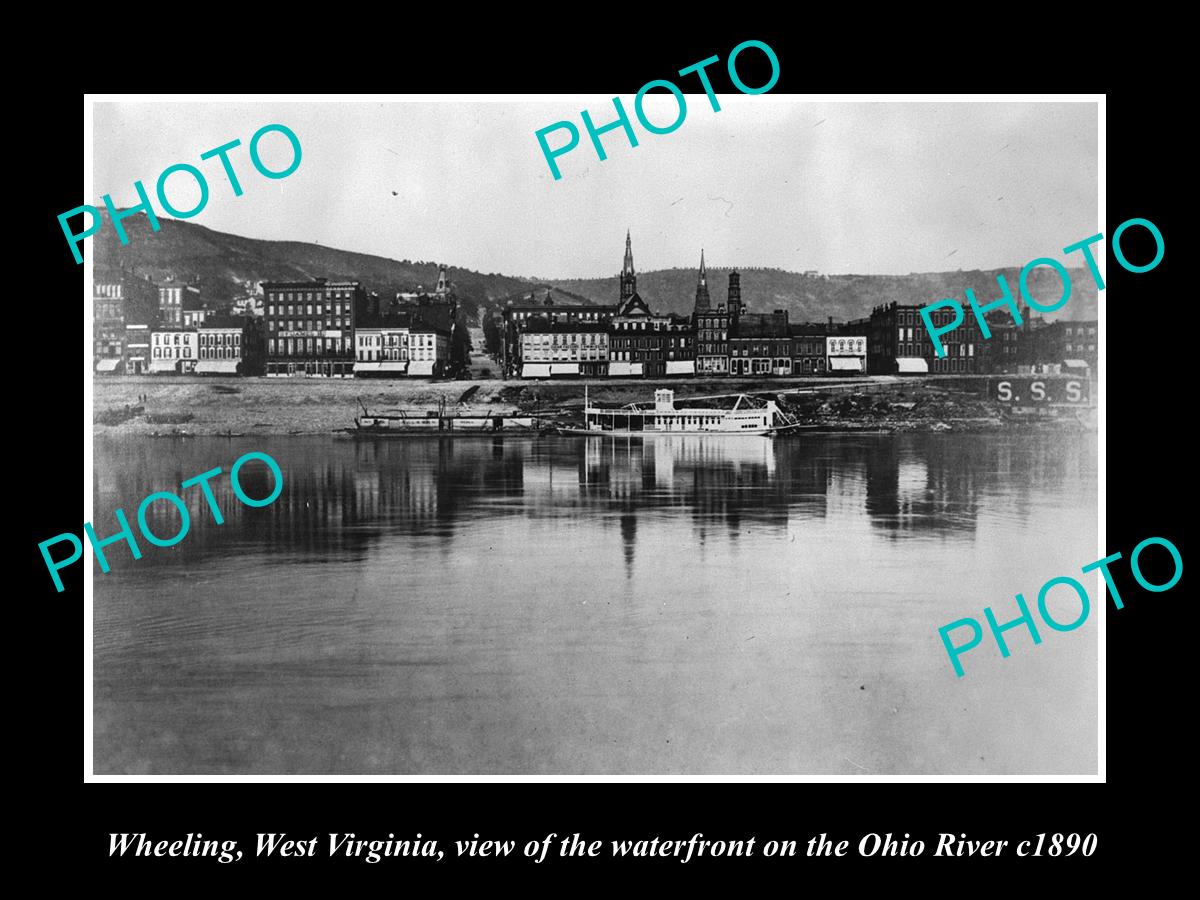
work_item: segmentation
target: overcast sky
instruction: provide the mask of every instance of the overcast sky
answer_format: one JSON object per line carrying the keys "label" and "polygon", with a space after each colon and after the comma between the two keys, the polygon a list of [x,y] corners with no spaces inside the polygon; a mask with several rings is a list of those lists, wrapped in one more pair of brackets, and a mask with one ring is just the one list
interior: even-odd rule
{"label": "overcast sky", "polygon": [[[631,229],[637,270],[695,266],[702,246],[711,265],[764,266],[835,273],[886,274],[1021,265],[1099,231],[1097,205],[1097,112],[1095,103],[816,103],[792,97],[719,95],[719,113],[700,95],[687,95],[687,119],[670,135],[650,135],[634,119],[632,97],[623,97],[640,143],[632,149],[619,128],[602,136],[609,159],[599,162],[579,118],[586,107],[598,126],[613,119],[611,98],[591,96],[517,102],[221,103],[102,103],[95,105],[94,205],[108,192],[119,206],[136,204],[133,182],[141,178],[151,196],[160,171],[177,162],[193,163],[209,177],[210,201],[192,223],[253,238],[306,241],[399,259],[435,260],[485,272],[558,278],[610,276],[620,270],[626,228]],[[251,166],[246,145],[260,125],[279,122],[295,131],[304,150],[301,165],[292,175],[272,182]],[[563,178],[555,182],[534,136],[537,130],[567,118],[582,131],[579,147],[558,159]],[[217,159],[200,162],[199,154],[236,138],[243,142],[230,156],[245,193],[235,198]],[[190,208],[198,196],[187,174],[175,174],[167,195],[180,210]],[[267,165],[281,169],[290,159],[286,138],[273,133],[260,146]],[[649,121],[666,125],[678,114],[673,97],[647,97]],[[555,148],[567,135],[559,131],[548,138]]]}

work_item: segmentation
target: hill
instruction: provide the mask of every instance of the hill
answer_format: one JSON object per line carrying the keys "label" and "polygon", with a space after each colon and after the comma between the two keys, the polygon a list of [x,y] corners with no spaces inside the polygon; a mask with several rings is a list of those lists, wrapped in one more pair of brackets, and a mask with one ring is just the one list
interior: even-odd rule
{"label": "hill", "polygon": [[[386,298],[400,291],[414,291],[419,285],[432,290],[438,279],[438,261],[396,260],[303,242],[258,240],[216,231],[198,225],[162,218],[160,232],[153,232],[145,216],[139,215],[123,221],[131,242],[123,247],[108,223],[91,239],[96,265],[129,267],[156,280],[199,277],[203,298],[222,303],[242,294],[241,281],[302,280],[319,277],[360,281],[368,292],[377,291]],[[486,274],[455,267],[452,260],[445,260],[461,304],[473,320],[479,308],[533,287],[523,280],[495,273]]]}
{"label": "hill", "polygon": [[[199,277],[204,298],[221,303],[241,295],[244,281],[303,280],[318,277],[355,280],[386,297],[421,286],[432,288],[438,277],[438,262],[397,260],[304,242],[259,240],[220,232],[186,222],[161,219],[161,231],[152,233],[145,215],[124,220],[131,242],[123,247],[108,224],[90,240],[97,266],[126,267],[157,280]],[[786,308],[792,321],[848,320],[870,314],[871,307],[894,300],[922,304],[948,296],[964,302],[964,290],[971,287],[982,304],[997,298],[996,274],[1003,273],[1016,291],[1019,268],[884,276],[803,274],[772,268],[741,268],[742,299],[754,313]],[[590,279],[536,280],[459,268],[448,258],[452,283],[468,316],[478,325],[480,312],[535,293],[539,301],[550,287],[556,304],[614,303],[618,294],[618,276]],[[638,272],[638,290],[654,311],[691,312],[697,275],[694,267]],[[1072,269],[1073,296],[1057,317],[1076,319],[1096,319],[1097,291],[1086,268]],[[1054,272],[1039,267],[1030,282],[1036,297],[1055,299],[1061,290]],[[729,268],[709,268],[710,295],[714,305],[725,300]]]}

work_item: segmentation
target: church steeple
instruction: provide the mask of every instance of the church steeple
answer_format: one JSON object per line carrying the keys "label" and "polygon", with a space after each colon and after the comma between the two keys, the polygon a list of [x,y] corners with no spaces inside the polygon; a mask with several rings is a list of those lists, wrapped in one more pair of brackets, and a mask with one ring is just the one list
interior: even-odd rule
{"label": "church steeple", "polygon": [[620,301],[626,300],[636,292],[636,275],[634,269],[631,245],[631,237],[628,229],[627,234],[625,252],[622,272],[620,278]]}
{"label": "church steeple", "polygon": [[448,286],[446,265],[442,264],[440,267],[440,271],[435,293],[442,296],[448,292]]}
{"label": "church steeple", "polygon": [[697,311],[710,309],[710,297],[707,282],[707,276],[703,249],[702,249],[699,272],[698,283],[695,296],[695,308]]}

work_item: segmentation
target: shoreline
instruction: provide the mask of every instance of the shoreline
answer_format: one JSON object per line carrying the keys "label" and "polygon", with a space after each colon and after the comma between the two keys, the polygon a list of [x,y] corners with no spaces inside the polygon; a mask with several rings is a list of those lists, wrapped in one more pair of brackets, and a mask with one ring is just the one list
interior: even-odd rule
{"label": "shoreline", "polygon": [[[607,405],[651,401],[655,388],[670,387],[679,401],[752,393],[770,397],[805,426],[799,433],[994,432],[1045,430],[1097,431],[1095,409],[1062,409],[1059,415],[1015,416],[1005,404],[984,397],[987,375],[908,379],[891,376],[862,376],[850,379],[800,377],[768,380],[719,378],[682,381],[631,379],[608,381],[402,381],[118,376],[93,379],[93,437],[126,436],[164,437],[346,434],[365,405],[373,414],[399,410],[425,412],[445,401],[447,414],[513,415],[582,408],[585,390],[590,401]],[[438,433],[427,437],[479,437],[475,435]],[[474,387],[466,404],[457,400]]]}

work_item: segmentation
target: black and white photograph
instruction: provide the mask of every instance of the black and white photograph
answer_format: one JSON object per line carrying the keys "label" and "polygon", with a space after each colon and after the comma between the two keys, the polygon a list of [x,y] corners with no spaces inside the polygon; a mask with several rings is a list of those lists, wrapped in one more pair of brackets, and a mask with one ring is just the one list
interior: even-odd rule
{"label": "black and white photograph", "polygon": [[82,210],[60,224],[88,291],[88,526],[43,547],[46,586],[82,569],[91,642],[85,737],[94,776],[639,776],[651,779],[784,778],[831,780],[1102,777],[1103,578],[1085,566],[1104,557],[1100,323],[1109,230],[1103,223],[1103,101],[1095,96],[918,97],[719,92],[719,108],[695,83],[676,78],[685,94],[600,95],[193,97],[94,96],[85,107],[90,166]]}

